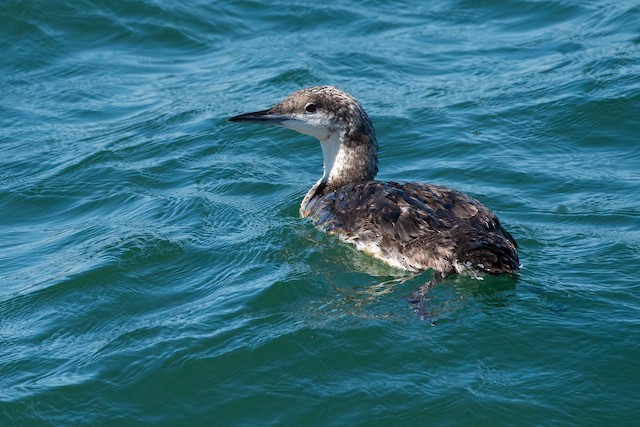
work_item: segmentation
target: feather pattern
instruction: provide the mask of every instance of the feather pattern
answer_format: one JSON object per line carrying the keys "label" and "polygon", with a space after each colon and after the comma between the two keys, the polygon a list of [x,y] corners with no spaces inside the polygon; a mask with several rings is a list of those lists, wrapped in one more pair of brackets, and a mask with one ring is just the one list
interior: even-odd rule
{"label": "feather pattern", "polygon": [[326,188],[310,200],[302,209],[303,216],[310,217],[317,226],[327,233],[333,234],[394,266],[413,271],[419,271],[431,268],[445,275],[452,273],[463,273],[469,270],[491,274],[509,273],[517,270],[519,266],[516,243],[512,236],[502,227],[497,217],[479,202],[463,193],[446,187],[414,183],[368,181],[340,186],[334,189]]}

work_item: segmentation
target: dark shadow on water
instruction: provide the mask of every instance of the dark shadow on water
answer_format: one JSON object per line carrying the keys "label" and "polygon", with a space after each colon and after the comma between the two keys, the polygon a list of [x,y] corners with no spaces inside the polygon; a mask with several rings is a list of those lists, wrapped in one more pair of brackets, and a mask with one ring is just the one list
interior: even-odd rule
{"label": "dark shadow on water", "polygon": [[370,275],[368,273],[352,272],[331,273],[326,276],[331,287],[334,297],[329,304],[335,309],[359,317],[384,319],[405,317],[409,314],[434,325],[443,320],[455,320],[477,314],[491,315],[507,307],[515,296],[517,278],[506,275],[484,277],[480,279],[464,276],[453,275],[445,279],[435,278],[431,272],[415,275],[401,273],[397,276]]}
{"label": "dark shadow on water", "polygon": [[456,318],[456,314],[464,310],[479,312],[490,315],[507,306],[514,298],[517,281],[517,276],[504,275],[496,276],[486,276],[477,278],[460,275],[454,275],[446,278],[434,277],[409,294],[407,298],[417,316],[422,320],[428,321],[433,325],[437,324],[440,319],[449,318]]}

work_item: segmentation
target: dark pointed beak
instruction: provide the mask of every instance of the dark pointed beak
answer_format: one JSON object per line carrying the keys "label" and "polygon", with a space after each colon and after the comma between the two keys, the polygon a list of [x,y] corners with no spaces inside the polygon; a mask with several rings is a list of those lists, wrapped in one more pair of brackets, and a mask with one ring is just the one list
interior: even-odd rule
{"label": "dark pointed beak", "polygon": [[271,109],[266,110],[242,114],[229,118],[228,121],[235,122],[243,122],[263,124],[270,125],[278,125],[283,121],[287,119],[287,117],[282,115],[272,113]]}

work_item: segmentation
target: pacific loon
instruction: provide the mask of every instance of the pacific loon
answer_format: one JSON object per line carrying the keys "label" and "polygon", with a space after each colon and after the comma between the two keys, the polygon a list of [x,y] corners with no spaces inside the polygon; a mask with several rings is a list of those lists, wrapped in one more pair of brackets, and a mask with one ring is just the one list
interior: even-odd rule
{"label": "pacific loon", "polygon": [[318,182],[308,191],[300,206],[300,217],[308,217],[323,231],[332,234],[394,267],[412,271],[434,270],[434,279],[440,280],[453,273],[476,275],[514,273],[520,268],[516,241],[501,225],[496,215],[478,201],[459,191],[438,185],[376,181],[378,146],[372,122],[361,105],[354,97],[333,86],[317,86],[296,91],[285,99],[266,110],[242,114],[228,119],[234,122],[246,122],[280,126],[317,138],[320,142],[324,159],[324,173]]}

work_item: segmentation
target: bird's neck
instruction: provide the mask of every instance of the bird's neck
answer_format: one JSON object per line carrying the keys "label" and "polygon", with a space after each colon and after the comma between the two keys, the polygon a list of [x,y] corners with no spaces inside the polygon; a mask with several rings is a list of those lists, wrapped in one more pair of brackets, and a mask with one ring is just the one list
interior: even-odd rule
{"label": "bird's neck", "polygon": [[375,136],[361,133],[354,140],[353,133],[345,132],[333,132],[328,139],[320,141],[324,160],[324,172],[321,180],[330,188],[334,188],[351,183],[373,180],[377,172],[377,144]]}
{"label": "bird's neck", "polygon": [[373,180],[377,173],[377,144],[375,136],[369,132],[334,132],[326,139],[320,141],[324,162],[324,172],[321,178],[309,191],[302,202],[300,212],[302,217],[307,216],[307,204],[316,196],[325,194],[347,184]]}

